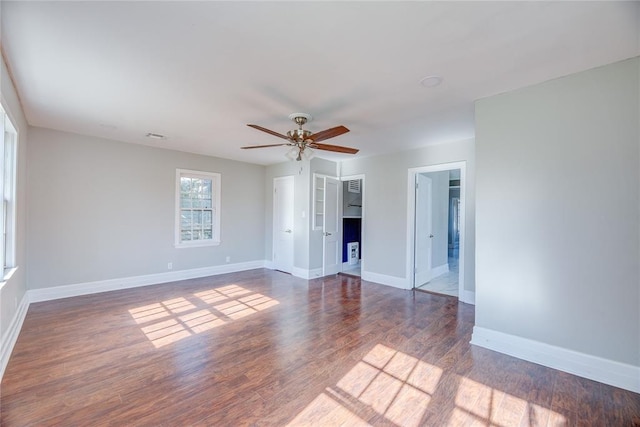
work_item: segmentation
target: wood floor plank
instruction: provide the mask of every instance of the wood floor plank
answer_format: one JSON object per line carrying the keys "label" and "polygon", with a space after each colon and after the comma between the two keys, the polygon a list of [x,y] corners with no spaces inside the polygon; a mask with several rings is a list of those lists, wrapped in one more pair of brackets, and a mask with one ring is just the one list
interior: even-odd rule
{"label": "wood floor plank", "polygon": [[455,298],[395,289],[340,275],[307,281],[278,272],[262,269],[32,304],[1,383],[0,426],[38,425],[147,426],[295,425],[458,426],[635,425],[640,419],[639,395],[469,345],[474,321],[474,306],[458,303]]}

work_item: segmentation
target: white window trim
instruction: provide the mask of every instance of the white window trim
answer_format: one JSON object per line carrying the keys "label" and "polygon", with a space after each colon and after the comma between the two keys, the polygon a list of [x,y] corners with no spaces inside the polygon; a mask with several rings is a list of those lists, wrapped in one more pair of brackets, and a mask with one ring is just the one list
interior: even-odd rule
{"label": "white window trim", "polygon": [[[215,246],[219,245],[221,241],[220,236],[220,227],[221,211],[220,207],[221,199],[220,195],[221,189],[221,174],[219,173],[182,169],[176,169],[175,190],[175,212],[174,235],[174,246],[177,248],[187,248],[198,247]],[[200,240],[185,242],[180,242],[180,222],[181,218],[180,193],[180,177],[203,178],[212,180],[212,187],[213,197],[212,202],[216,213],[214,219],[213,234],[213,238],[208,240]]]}
{"label": "white window trim", "polygon": [[[0,262],[4,263],[2,270],[2,282],[0,282],[0,288],[10,279],[17,269],[16,250],[16,237],[17,227],[16,218],[17,172],[18,132],[9,116],[4,108],[0,107],[0,114],[2,117],[2,123],[0,139],[0,152],[1,154],[0,159],[3,163],[2,173],[4,174],[0,180],[0,199],[2,199],[2,215],[0,215],[0,231],[4,235],[0,238],[1,252],[2,254]],[[5,182],[7,172],[5,169],[6,165],[5,158],[7,155],[11,156],[10,161],[9,179]]]}

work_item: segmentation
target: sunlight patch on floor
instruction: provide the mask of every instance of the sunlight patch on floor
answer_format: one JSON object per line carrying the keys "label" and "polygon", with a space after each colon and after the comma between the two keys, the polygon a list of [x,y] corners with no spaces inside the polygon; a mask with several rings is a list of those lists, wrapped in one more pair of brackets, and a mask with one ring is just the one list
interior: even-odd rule
{"label": "sunlight patch on floor", "polygon": [[137,324],[142,325],[141,330],[156,348],[178,341],[189,336],[207,331],[219,326],[261,311],[279,304],[277,300],[244,288],[234,284],[160,302],[149,304],[128,310],[131,316]]}
{"label": "sunlight patch on floor", "polygon": [[299,414],[287,425],[289,426],[369,426],[369,424],[325,393],[322,393],[317,397]]}
{"label": "sunlight patch on floor", "polygon": [[156,303],[130,310],[129,311],[135,321],[139,324],[166,317],[170,314],[160,303]]}
{"label": "sunlight patch on floor", "polygon": [[[455,400],[456,407],[450,420],[450,425],[509,426],[513,425],[530,426],[565,426],[567,421],[565,417],[547,408],[529,402],[525,400],[461,376],[459,380],[458,389]],[[554,420],[553,424],[548,422]]]}
{"label": "sunlight patch on floor", "polygon": [[[397,425],[408,426],[419,426],[442,373],[441,369],[406,354],[378,344],[342,378],[337,382],[336,386],[327,388],[321,400],[316,399],[292,421],[291,425],[328,425],[351,424],[352,420],[345,417],[372,416],[378,414]],[[319,417],[322,412],[317,406],[321,403],[329,406],[328,399],[332,405],[343,407],[344,413],[333,409],[332,415],[341,414],[346,418],[332,421]],[[363,418],[357,418],[365,425]]]}
{"label": "sunlight patch on floor", "polygon": [[[443,381],[443,369],[386,346],[378,344],[332,387],[328,387],[290,422],[289,426],[310,425],[369,425],[366,421],[383,417],[386,421],[399,426],[423,426],[427,415],[446,413],[440,424],[450,426],[476,426],[506,427],[515,425],[528,426],[566,426],[566,420],[561,414],[462,376],[449,373],[449,381]],[[457,385],[455,404],[447,408],[429,407],[439,391],[444,394],[453,382]],[[439,387],[446,382],[447,386]]]}

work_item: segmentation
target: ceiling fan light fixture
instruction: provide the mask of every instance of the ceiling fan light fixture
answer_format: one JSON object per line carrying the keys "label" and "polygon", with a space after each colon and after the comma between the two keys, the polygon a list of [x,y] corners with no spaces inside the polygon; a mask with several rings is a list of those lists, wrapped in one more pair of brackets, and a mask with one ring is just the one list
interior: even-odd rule
{"label": "ceiling fan light fixture", "polygon": [[285,155],[289,160],[293,161],[297,159],[299,155],[299,149],[296,145],[289,150],[287,152]]}
{"label": "ceiling fan light fixture", "polygon": [[304,161],[310,161],[315,155],[315,151],[308,147],[301,151],[302,159],[306,160]]}
{"label": "ceiling fan light fixture", "polygon": [[309,161],[315,156],[315,152],[309,147],[305,144],[297,144],[293,146],[289,149],[285,155],[289,160],[294,161],[303,161],[301,160]]}

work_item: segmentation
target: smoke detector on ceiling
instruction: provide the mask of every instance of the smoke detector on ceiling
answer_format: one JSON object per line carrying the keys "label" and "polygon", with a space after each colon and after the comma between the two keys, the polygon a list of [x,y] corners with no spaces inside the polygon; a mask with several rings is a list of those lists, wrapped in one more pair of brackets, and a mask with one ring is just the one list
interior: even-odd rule
{"label": "smoke detector on ceiling", "polygon": [[430,75],[432,76],[427,76],[421,79],[420,82],[421,85],[429,88],[438,86],[442,83],[443,79],[442,77],[434,75]]}

